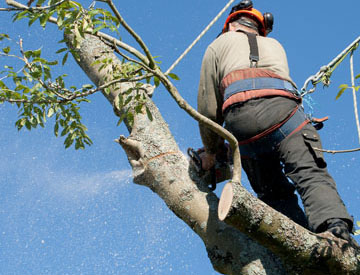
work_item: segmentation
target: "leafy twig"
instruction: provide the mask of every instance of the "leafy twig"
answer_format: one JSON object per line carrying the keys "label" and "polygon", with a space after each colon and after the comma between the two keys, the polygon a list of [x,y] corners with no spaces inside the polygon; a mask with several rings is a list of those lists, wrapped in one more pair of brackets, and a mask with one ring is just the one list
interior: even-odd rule
{"label": "leafy twig", "polygon": [[[62,94],[58,92],[56,88],[55,89],[50,87],[39,77],[36,78],[36,79],[41,85],[45,90],[50,91],[56,95],[57,96],[65,100],[67,100],[67,97]],[[32,65],[27,58],[23,49],[22,39],[20,39],[19,45],[20,47],[20,51],[23,56],[23,60],[25,63],[30,72],[33,72],[33,67]]]}
{"label": "leafy twig", "polygon": [[129,61],[139,65],[145,70],[149,72],[154,73],[154,70],[153,70],[145,64],[134,59],[122,53],[117,46],[115,40],[114,43],[111,45],[115,51],[117,53],[124,58]]}
{"label": "leafy twig", "polygon": [[148,48],[145,44],[141,38],[126,22],[123,18],[114,4],[112,0],[102,0],[102,2],[104,2],[108,4],[111,9],[114,13],[116,17],[119,21],[120,23],[138,43],[145,53],[149,61],[149,65],[151,69],[154,69],[155,67],[155,61],[152,56]]}
{"label": "leafy twig", "polygon": [[114,85],[118,83],[131,82],[137,82],[152,76],[147,74],[147,75],[140,76],[135,78],[125,79],[116,79],[107,83],[104,84],[94,89],[88,90],[88,91],[77,94],[74,94],[66,99],[66,101],[71,101],[77,98],[84,97],[91,95],[99,91],[103,90],[108,87],[112,85]]}
{"label": "leafy twig", "polygon": [[[146,64],[149,64],[149,61],[146,56],[145,56],[140,52],[136,49],[125,43],[109,35],[99,31],[94,34],[93,34],[91,30],[86,30],[85,33],[94,35],[106,40],[113,44],[115,40],[116,45],[132,54],[138,58],[140,60]],[[11,6],[16,7],[14,8],[28,9],[28,7],[16,1],[12,0],[6,0],[6,3]],[[55,24],[57,24],[57,18],[56,18],[52,16],[48,18],[48,22]]]}

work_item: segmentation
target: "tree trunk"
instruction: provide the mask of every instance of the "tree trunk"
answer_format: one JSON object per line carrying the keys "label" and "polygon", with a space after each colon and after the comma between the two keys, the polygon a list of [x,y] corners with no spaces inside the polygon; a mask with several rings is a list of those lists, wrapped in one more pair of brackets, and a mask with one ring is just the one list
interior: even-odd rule
{"label": "tree trunk", "polygon": [[[146,112],[135,115],[133,124],[126,123],[130,133],[127,138],[121,136],[118,141],[125,151],[133,170],[134,182],[148,187],[161,197],[172,211],[200,236],[205,245],[214,269],[223,274],[306,274],[311,272],[318,274],[360,274],[358,266],[360,256],[344,242],[330,236],[325,236],[320,237],[302,228],[249,194],[240,186],[233,186],[230,182],[226,187],[224,195],[227,199],[221,203],[221,216],[225,222],[218,219],[218,199],[196,175],[189,167],[189,162],[179,149],[159,111],[149,97],[146,104],[152,115],[153,120],[149,119]],[[111,49],[96,37],[87,35],[77,50],[80,58],[76,61],[97,87],[111,80],[113,69],[121,64]],[[117,95],[133,87],[134,83],[120,83],[111,87],[110,94],[104,94],[112,105],[116,107]],[[92,65],[98,58],[111,57],[114,63],[108,69],[99,71],[99,65]],[[124,110],[119,110],[114,107],[115,114],[121,114]],[[71,48],[71,36],[67,35],[68,44]],[[150,91],[154,88],[147,84],[146,88]]]}

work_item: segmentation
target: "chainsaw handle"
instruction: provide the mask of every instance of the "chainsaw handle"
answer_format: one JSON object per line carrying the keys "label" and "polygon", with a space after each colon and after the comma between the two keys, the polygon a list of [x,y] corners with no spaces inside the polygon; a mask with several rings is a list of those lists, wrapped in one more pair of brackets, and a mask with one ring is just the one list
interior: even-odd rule
{"label": "chainsaw handle", "polygon": [[202,161],[200,155],[192,148],[188,148],[187,152],[189,156],[193,162],[196,169],[198,173],[202,171]]}

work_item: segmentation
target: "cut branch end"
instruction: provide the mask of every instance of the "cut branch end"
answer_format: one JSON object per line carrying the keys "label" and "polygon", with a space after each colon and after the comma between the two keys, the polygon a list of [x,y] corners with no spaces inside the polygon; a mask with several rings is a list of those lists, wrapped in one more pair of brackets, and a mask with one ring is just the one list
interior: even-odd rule
{"label": "cut branch end", "polygon": [[226,184],[223,189],[221,195],[218,207],[218,216],[221,221],[224,221],[230,211],[232,205],[234,192],[233,191],[233,184],[231,181],[227,183]]}

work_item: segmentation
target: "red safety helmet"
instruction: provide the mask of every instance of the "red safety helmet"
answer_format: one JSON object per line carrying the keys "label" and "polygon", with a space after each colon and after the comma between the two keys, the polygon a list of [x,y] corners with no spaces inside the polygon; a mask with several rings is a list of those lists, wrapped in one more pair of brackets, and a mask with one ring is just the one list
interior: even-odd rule
{"label": "red safety helmet", "polygon": [[222,33],[226,32],[228,29],[228,24],[235,20],[242,15],[243,15],[255,20],[259,25],[259,34],[263,36],[265,36],[272,31],[273,23],[273,16],[272,14],[267,12],[263,14],[259,11],[253,8],[253,4],[251,0],[244,0],[240,2],[240,3],[233,7],[229,15],[226,20],[223,28]]}

